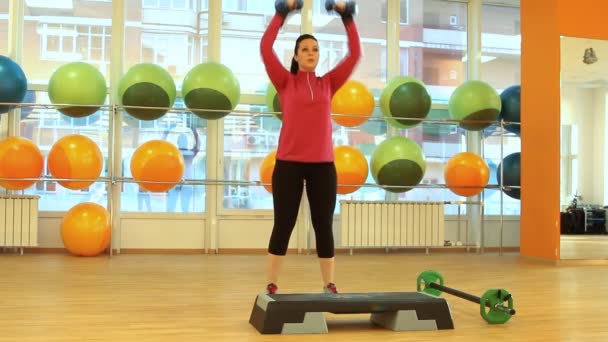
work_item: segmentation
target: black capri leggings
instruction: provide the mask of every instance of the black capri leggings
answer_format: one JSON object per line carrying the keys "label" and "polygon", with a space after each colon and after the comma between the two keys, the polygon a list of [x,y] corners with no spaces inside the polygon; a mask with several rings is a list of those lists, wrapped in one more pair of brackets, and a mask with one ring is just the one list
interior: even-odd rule
{"label": "black capri leggings", "polygon": [[310,163],[295,162],[276,160],[275,166],[272,177],[272,183],[274,210],[274,225],[268,248],[269,253],[276,255],[286,255],[289,241],[296,222],[305,180],[307,194],[309,202],[312,224],[315,232],[317,256],[321,258],[330,258],[334,256],[334,243],[332,226],[337,194],[337,174],[334,162]]}

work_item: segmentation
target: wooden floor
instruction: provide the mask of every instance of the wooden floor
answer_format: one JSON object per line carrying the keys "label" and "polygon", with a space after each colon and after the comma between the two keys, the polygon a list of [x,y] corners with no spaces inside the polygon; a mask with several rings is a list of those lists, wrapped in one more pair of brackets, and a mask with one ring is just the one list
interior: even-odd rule
{"label": "wooden floor", "polygon": [[[425,269],[436,269],[443,273],[447,285],[479,296],[488,288],[505,288],[513,294],[517,313],[506,325],[489,325],[479,316],[479,305],[445,294],[451,307],[455,326],[454,330],[416,332],[395,332],[372,326],[368,321],[369,315],[327,315],[329,335],[260,335],[248,322],[255,297],[264,287],[265,256],[259,255],[121,255],[112,257],[80,258],[59,254],[16,255],[0,253],[0,341],[181,341],[489,341],[608,341],[608,265],[547,264],[513,255],[440,254],[340,255],[337,260],[337,282],[341,292],[361,292],[416,291],[416,277]],[[314,256],[294,255],[287,258],[285,271],[280,284],[282,293],[318,292],[320,288],[318,265]]]}
{"label": "wooden floor", "polygon": [[560,257],[563,259],[608,259],[608,235],[561,235],[560,246]]}

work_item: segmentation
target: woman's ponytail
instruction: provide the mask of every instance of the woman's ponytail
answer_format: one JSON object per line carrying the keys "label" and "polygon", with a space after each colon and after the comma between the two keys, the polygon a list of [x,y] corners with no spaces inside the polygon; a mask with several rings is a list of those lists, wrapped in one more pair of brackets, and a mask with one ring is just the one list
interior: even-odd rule
{"label": "woman's ponytail", "polygon": [[291,73],[295,75],[298,71],[299,69],[299,65],[295,58],[296,57],[292,57],[291,65],[290,70]]}

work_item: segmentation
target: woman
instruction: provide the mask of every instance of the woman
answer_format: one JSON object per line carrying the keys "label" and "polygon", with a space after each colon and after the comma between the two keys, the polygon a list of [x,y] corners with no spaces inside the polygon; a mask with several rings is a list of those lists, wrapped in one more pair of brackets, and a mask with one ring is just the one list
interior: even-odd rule
{"label": "woman", "polygon": [[333,9],[340,14],[347,33],[349,52],[341,62],[321,78],[314,73],[319,60],[319,47],[315,37],[308,34],[301,35],[296,41],[290,72],[286,70],[274,52],[273,46],[280,28],[284,23],[289,12],[302,5],[292,0],[287,0],[276,6],[277,11],[268,26],[261,40],[261,54],[268,76],[277,90],[282,108],[282,126],[279,139],[275,166],[272,178],[274,213],[274,225],[268,246],[267,293],[274,294],[278,291],[277,282],[282,264],[297,217],[302,193],[305,185],[309,202],[312,222],[316,239],[316,249],[320,264],[324,293],[338,293],[334,281],[334,245],[332,224],[337,192],[337,177],[334,162],[332,138],[332,123],[330,115],[330,107],[332,96],[349,78],[360,59],[361,53],[358,32],[352,16],[353,10],[348,10],[345,2],[337,2]]}

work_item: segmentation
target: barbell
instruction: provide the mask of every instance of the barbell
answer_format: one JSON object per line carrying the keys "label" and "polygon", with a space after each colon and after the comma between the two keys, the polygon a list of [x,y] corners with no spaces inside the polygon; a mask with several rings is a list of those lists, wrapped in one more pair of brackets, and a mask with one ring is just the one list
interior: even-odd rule
{"label": "barbell", "polygon": [[428,270],[421,273],[417,280],[417,290],[424,293],[435,296],[440,296],[442,292],[448,293],[460,298],[476,303],[480,305],[480,313],[483,319],[491,324],[505,324],[516,312],[513,306],[513,297],[506,289],[489,289],[480,297],[451,288],[444,285],[444,278],[439,272],[432,270]]}

